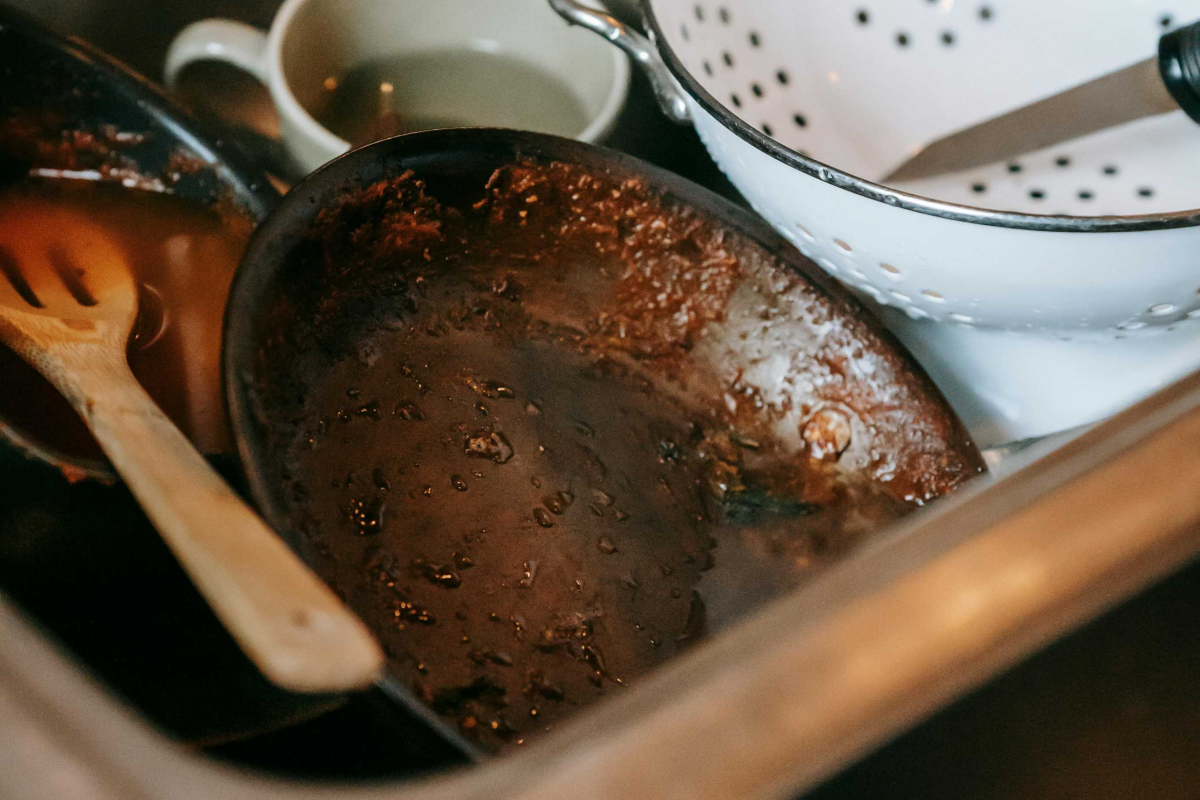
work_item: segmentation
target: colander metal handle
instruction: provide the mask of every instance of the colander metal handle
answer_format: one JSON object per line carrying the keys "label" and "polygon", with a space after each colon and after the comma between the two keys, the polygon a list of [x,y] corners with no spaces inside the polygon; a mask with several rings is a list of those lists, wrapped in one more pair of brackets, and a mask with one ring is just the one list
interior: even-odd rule
{"label": "colander metal handle", "polygon": [[581,26],[603,37],[624,51],[647,75],[662,111],[673,121],[682,124],[690,123],[690,117],[685,99],[665,64],[658,54],[652,42],[645,36],[625,25],[610,15],[572,0],[549,0],[551,7],[570,24]]}

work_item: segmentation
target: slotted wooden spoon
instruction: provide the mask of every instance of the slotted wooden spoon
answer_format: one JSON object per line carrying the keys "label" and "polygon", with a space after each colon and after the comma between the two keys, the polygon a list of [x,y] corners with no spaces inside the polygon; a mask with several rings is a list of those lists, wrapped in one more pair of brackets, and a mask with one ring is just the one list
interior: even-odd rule
{"label": "slotted wooden spoon", "polygon": [[383,662],[381,650],[366,628],[227,485],[146,393],[128,367],[125,348],[137,313],[136,283],[122,251],[104,231],[76,212],[32,201],[0,209],[0,339],[33,365],[70,401],[202,594],[242,648],[268,678],[287,689],[306,692],[339,691],[367,686],[377,678]]}

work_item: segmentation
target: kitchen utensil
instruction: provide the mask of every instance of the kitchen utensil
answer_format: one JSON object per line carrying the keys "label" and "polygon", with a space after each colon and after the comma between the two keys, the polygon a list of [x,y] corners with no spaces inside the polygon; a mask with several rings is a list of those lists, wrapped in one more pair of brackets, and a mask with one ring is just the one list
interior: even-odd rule
{"label": "kitchen utensil", "polygon": [[1037,436],[1097,420],[1200,365],[1200,277],[1195,256],[1200,240],[1200,141],[1193,123],[1183,114],[1151,118],[1013,162],[891,189],[857,176],[882,175],[921,145],[954,130],[1144,58],[1174,18],[1200,18],[1200,2],[1177,3],[1168,14],[1142,5],[992,0],[974,3],[803,5],[764,0],[737,3],[650,0],[642,4],[650,39],[565,0],[552,0],[561,12],[592,27],[632,53],[670,95],[669,114],[684,108],[714,158],[755,209],[824,269],[885,308],[884,320],[922,361],[982,445]]}
{"label": "kitchen utensil", "polygon": [[[45,446],[38,429],[22,427],[0,410],[0,591],[90,674],[175,741],[192,744],[228,741],[306,719],[344,703],[343,696],[285,692],[264,678],[220,624],[106,460],[70,458]],[[173,104],[159,88],[94,47],[54,32],[5,4],[0,15],[0,175],[22,181],[24,175],[77,176],[119,186],[125,181],[169,191],[177,201],[216,211],[231,229],[251,228],[279,198],[262,171],[251,165],[223,136]],[[235,486],[241,475],[235,459],[226,453],[213,462]]]}
{"label": "kitchen utensil", "polygon": [[129,370],[124,351],[137,311],[137,290],[124,256],[100,229],[74,214],[31,205],[0,211],[0,338],[43,373],[72,403],[199,588],[238,642],[268,677],[280,685],[301,692],[339,691],[368,685],[377,675],[383,655],[362,625],[233,492],[149,398]]}
{"label": "kitchen utensil", "polygon": [[[516,119],[535,129],[557,131],[591,142],[606,135],[625,101],[629,78],[628,64],[582,34],[562,35],[561,24],[540,0],[511,0],[501,4],[486,0],[457,0],[451,3],[395,2],[381,3],[371,0],[287,0],[278,11],[268,33],[231,20],[214,19],[193,23],[177,35],[165,59],[165,83],[174,90],[188,64],[202,60],[222,60],[242,68],[266,84],[280,116],[283,142],[303,175],[350,148],[352,144],[317,121],[340,84],[354,68],[399,56],[442,59],[444,66],[407,77],[421,85],[406,83],[403,69],[376,96],[377,103],[400,96],[398,112],[426,118],[430,127],[462,125],[512,126]],[[561,101],[574,100],[570,108],[556,108],[547,91],[514,78],[471,106],[473,88],[458,81],[459,69],[446,66],[457,62],[486,65],[490,57],[496,71],[515,62],[526,75],[531,69],[558,88]],[[559,131],[560,118],[577,111],[581,122],[574,130]],[[490,99],[498,102],[489,109],[484,107]]]}
{"label": "kitchen utensil", "polygon": [[885,184],[916,180],[1007,160],[1149,116],[1183,110],[1195,121],[1200,122],[1200,22],[1165,33],[1159,41],[1158,55],[935,141],[879,181]]}
{"label": "kitchen utensil", "polygon": [[[225,339],[226,386],[238,445],[259,508],[279,530],[297,531],[301,551],[379,633],[390,655],[389,692],[418,709],[411,687],[485,749],[510,744],[601,696],[829,564],[896,515],[943,494],[982,468],[978,456],[928,381],[860,307],[757,219],[691,183],[629,157],[566,139],[509,131],[459,129],[401,136],[347,154],[298,184],[253,237],[231,291]],[[838,467],[827,496],[822,472],[803,456],[810,441]],[[769,489],[762,470],[775,459],[789,490]],[[719,468],[705,453],[713,448],[740,465]]]}

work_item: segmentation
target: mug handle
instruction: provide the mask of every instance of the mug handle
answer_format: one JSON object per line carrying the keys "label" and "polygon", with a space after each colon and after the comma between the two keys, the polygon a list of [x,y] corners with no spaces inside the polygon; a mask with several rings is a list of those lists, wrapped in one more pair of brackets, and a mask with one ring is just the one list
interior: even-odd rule
{"label": "mug handle", "polygon": [[[233,20],[214,18],[193,23],[179,32],[169,46],[164,65],[164,82],[169,91],[177,92],[180,75],[188,65],[201,61],[218,61],[230,64],[248,73],[269,89],[270,79],[267,52],[268,37],[266,33],[252,26]],[[286,181],[298,179],[307,171],[300,166],[284,146],[279,136],[262,132],[252,126],[241,124],[236,120],[225,120],[231,124],[230,132],[251,153],[265,164],[268,170]]]}
{"label": "mug handle", "polygon": [[164,81],[169,90],[176,91],[179,76],[185,67],[197,61],[214,60],[229,63],[249,73],[265,85],[269,85],[268,69],[266,64],[267,34],[255,27],[233,20],[215,18],[200,21],[187,26],[175,36],[168,49],[164,67]]}

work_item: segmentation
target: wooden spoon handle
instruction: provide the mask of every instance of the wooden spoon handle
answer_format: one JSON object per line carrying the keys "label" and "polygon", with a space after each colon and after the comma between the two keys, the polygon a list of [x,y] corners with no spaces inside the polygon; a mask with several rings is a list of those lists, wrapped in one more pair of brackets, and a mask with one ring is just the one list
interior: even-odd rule
{"label": "wooden spoon handle", "polygon": [[303,692],[332,692],[366,687],[378,677],[383,661],[381,650],[361,621],[315,576],[265,523],[238,497],[145,392],[122,360],[119,368],[108,370],[103,386],[90,387],[78,408],[101,446],[204,597],[243,650],[269,679],[286,689]]}

